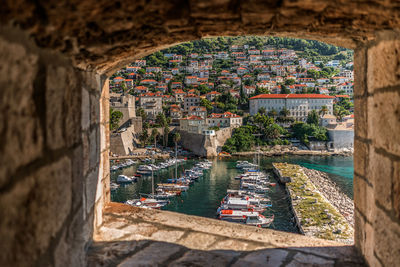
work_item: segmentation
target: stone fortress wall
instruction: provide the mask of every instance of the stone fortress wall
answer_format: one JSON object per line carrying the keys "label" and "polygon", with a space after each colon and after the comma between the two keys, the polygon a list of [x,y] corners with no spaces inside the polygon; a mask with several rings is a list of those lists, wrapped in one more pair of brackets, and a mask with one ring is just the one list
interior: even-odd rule
{"label": "stone fortress wall", "polygon": [[[399,3],[395,1],[315,1],[280,1],[269,3],[254,1],[161,1],[135,2],[120,8],[122,4],[116,1],[84,1],[72,3],[61,0],[15,2],[7,0],[2,7],[0,34],[0,135],[2,142],[0,149],[0,234],[0,266],[23,266],[27,265],[54,266],[86,266],[86,252],[95,242],[93,234],[99,231],[103,221],[103,208],[109,201],[109,114],[107,76],[135,60],[171,45],[208,36],[243,35],[276,35],[315,39],[355,49],[355,130],[354,157],[355,247],[371,266],[395,266],[400,260],[400,123],[399,119],[400,93],[400,33]],[[297,236],[268,230],[270,241],[281,235],[287,246],[300,246]],[[113,232],[112,225],[108,225],[108,234]],[[215,229],[224,229],[216,221]]]}

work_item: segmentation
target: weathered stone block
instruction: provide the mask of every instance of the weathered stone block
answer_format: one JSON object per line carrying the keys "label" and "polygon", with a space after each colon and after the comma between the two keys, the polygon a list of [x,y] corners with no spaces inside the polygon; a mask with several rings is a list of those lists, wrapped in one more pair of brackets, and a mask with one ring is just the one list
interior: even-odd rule
{"label": "weathered stone block", "polygon": [[82,130],[86,131],[90,126],[90,99],[89,92],[84,88],[82,88],[82,94],[81,111],[82,119],[81,124],[82,126]]}
{"label": "weathered stone block", "polygon": [[0,187],[5,184],[16,169],[38,158],[42,155],[43,144],[44,140],[41,119],[42,112],[44,108],[41,104],[42,103],[40,97],[31,97],[38,95],[45,85],[43,73],[39,72],[39,56],[30,52],[23,46],[0,38],[0,62],[2,62],[0,69],[0,138],[2,143],[0,147]]}
{"label": "weathered stone block", "polygon": [[82,163],[83,169],[82,168],[83,173],[83,176],[86,176],[89,170],[90,160],[90,153],[89,140],[87,134],[88,133],[83,132],[82,135],[82,155],[83,153]]}
{"label": "weathered stone block", "polygon": [[284,262],[286,258],[289,253],[287,250],[277,249],[268,249],[266,250],[262,250],[250,253],[243,258],[239,259],[233,266],[237,267],[242,266],[256,266],[260,264],[267,266],[279,266]]}
{"label": "weathered stone block", "polygon": [[60,230],[69,214],[71,206],[71,162],[66,156],[54,163],[41,168],[16,185],[9,191],[0,195],[0,234],[2,240],[0,247],[3,255],[0,259],[2,263],[6,262],[13,263],[14,266],[31,265],[33,261],[37,259],[38,255],[45,252],[51,241]]}
{"label": "weathered stone block", "polygon": [[46,76],[46,116],[47,138],[47,145],[52,149],[57,149],[62,147],[65,145],[71,145],[77,142],[80,136],[81,118],[81,91],[78,86],[77,78],[76,77],[77,73],[71,67],[55,66],[48,66]]}
{"label": "weathered stone block", "polygon": [[393,178],[392,176],[393,182],[393,207],[397,218],[400,222],[400,161],[394,161],[393,164]]}
{"label": "weathered stone block", "polygon": [[98,179],[98,169],[94,169],[96,170],[92,170],[88,175],[85,182],[86,182],[85,188],[86,192],[86,212],[89,214],[95,203],[95,199],[97,187]]}
{"label": "weathered stone block", "polygon": [[356,139],[354,141],[354,171],[360,175],[365,177],[366,175],[366,171],[368,159],[368,153],[369,149],[367,144]]}
{"label": "weathered stone block", "polygon": [[397,92],[384,92],[378,93],[373,96],[368,98],[368,133],[376,147],[384,149],[393,154],[400,155],[400,140],[399,136],[400,130],[400,90]]}
{"label": "weathered stone block", "polygon": [[392,167],[391,160],[384,156],[379,154],[372,150],[369,154],[368,172],[368,176],[372,178],[374,186],[374,195],[376,200],[388,210],[391,210],[392,202]]}
{"label": "weathered stone block", "polygon": [[94,169],[92,168],[97,167],[100,159],[99,139],[100,137],[98,132],[98,128],[93,128],[95,129],[92,129],[89,135],[89,169]]}
{"label": "weathered stone block", "polygon": [[399,263],[400,247],[400,225],[392,220],[387,215],[383,210],[377,209],[376,216],[373,227],[374,233],[374,251],[385,266],[395,266]]}
{"label": "weathered stone block", "polygon": [[288,264],[286,266],[290,267],[303,266],[332,266],[332,267],[336,264],[333,260],[329,260],[324,258],[309,254],[297,253],[294,257],[292,261]]}
{"label": "weathered stone block", "polygon": [[361,215],[358,210],[355,209],[354,214],[354,243],[359,252],[361,252],[364,250],[365,244],[365,221],[362,217],[366,215]]}
{"label": "weathered stone block", "polygon": [[357,208],[371,223],[373,216],[373,214],[375,207],[374,189],[360,177],[355,174],[354,177],[354,202],[355,208]]}
{"label": "weathered stone block", "polygon": [[179,252],[184,249],[180,246],[173,244],[157,242],[152,244],[144,249],[138,252],[132,256],[128,258],[118,265],[120,267],[126,267],[135,265],[138,266],[157,266],[162,264],[175,254],[179,253]]}
{"label": "weathered stone block", "polygon": [[186,253],[180,258],[169,265],[170,266],[228,266],[231,261],[233,260],[233,256],[226,255],[222,254],[219,254],[207,251],[191,250]]}
{"label": "weathered stone block", "polygon": [[90,95],[90,116],[91,124],[98,124],[100,121],[100,99],[98,94],[93,93],[91,94]]}
{"label": "weathered stone block", "polygon": [[375,233],[373,227],[370,223],[365,223],[363,231],[364,231],[364,235],[365,241],[364,239],[363,249],[362,253],[366,259],[367,262],[373,262],[375,257],[374,254],[374,243],[375,243],[374,239],[374,235]]}
{"label": "weathered stone block", "polygon": [[372,93],[377,89],[384,87],[399,85],[400,83],[400,40],[386,40],[380,42],[375,46],[368,50],[368,70],[367,74],[368,80],[368,91]]}
{"label": "weathered stone block", "polygon": [[[366,54],[367,49],[364,47],[360,47],[354,50],[354,92],[354,96],[362,96],[366,94],[367,90],[367,71],[366,67],[367,59],[367,52]],[[354,117],[358,118],[357,116]],[[355,110],[356,112],[356,107]]]}
{"label": "weathered stone block", "polygon": [[355,136],[358,137],[364,138],[368,138],[368,123],[367,118],[368,120],[367,111],[367,98],[365,97],[361,98],[355,98],[354,101],[354,112],[355,132]]}
{"label": "weathered stone block", "polygon": [[216,240],[216,236],[210,235],[203,233],[192,233],[182,240],[180,240],[179,244],[192,248],[199,249],[208,249],[212,243],[213,244]]}
{"label": "weathered stone block", "polygon": [[82,205],[82,200],[84,196],[85,193],[84,188],[85,184],[83,178],[84,177],[83,170],[83,164],[84,166],[83,157],[83,150],[82,145],[79,145],[78,147],[74,149],[73,154],[71,158],[72,168],[72,197],[73,209],[79,208],[77,207],[81,205]]}

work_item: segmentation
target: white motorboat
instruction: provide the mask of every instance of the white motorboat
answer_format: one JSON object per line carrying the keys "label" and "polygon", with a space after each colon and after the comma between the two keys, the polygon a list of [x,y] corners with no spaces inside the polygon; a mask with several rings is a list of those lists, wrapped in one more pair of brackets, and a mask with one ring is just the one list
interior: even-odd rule
{"label": "white motorboat", "polygon": [[129,177],[125,175],[119,175],[117,178],[117,183],[129,183],[136,182],[137,180],[137,178],[135,177]]}
{"label": "white motorboat", "polygon": [[248,225],[256,226],[262,228],[264,228],[269,227],[274,220],[274,216],[273,215],[270,217],[266,218],[264,215],[260,214],[258,215],[252,215],[246,216],[246,219],[245,224]]}

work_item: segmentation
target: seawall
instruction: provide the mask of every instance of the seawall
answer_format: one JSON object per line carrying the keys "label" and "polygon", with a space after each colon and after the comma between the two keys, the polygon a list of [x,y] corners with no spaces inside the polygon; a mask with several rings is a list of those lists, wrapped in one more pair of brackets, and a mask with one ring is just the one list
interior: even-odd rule
{"label": "seawall", "polygon": [[217,131],[214,136],[192,133],[185,131],[179,131],[181,135],[181,142],[182,147],[194,153],[195,155],[203,157],[217,157],[219,152],[222,150],[222,147],[227,139],[231,137],[232,132],[232,128],[224,128]]}

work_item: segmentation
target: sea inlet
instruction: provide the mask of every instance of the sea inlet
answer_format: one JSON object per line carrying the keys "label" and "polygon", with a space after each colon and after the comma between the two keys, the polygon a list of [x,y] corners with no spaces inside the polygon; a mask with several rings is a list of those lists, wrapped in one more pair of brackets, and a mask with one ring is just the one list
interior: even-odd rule
{"label": "sea inlet", "polygon": [[[192,185],[187,192],[178,197],[172,198],[170,203],[162,209],[186,214],[212,218],[216,218],[216,211],[219,206],[222,199],[226,194],[227,189],[239,189],[239,181],[233,178],[240,172],[235,168],[237,159],[233,158],[227,159],[214,159],[212,169],[205,171],[204,176]],[[326,172],[331,180],[336,183],[341,190],[352,199],[353,197],[353,158],[340,156],[283,156],[279,157],[267,157],[261,158],[261,165],[263,170],[270,174],[271,181],[276,181],[271,171],[273,162],[284,162],[296,164],[303,166],[307,168]],[[270,189],[267,195],[272,200],[272,208],[269,208],[266,214],[272,214],[276,217],[270,228],[283,231],[292,232],[298,231],[293,222],[293,215],[290,209],[290,201],[285,193],[283,185],[278,184]],[[151,176],[143,176],[135,183],[120,186],[115,190],[111,192],[111,200],[115,202],[125,202],[126,200],[139,198],[141,193],[147,194],[151,192]],[[173,178],[175,171],[173,167],[155,173],[154,180],[155,184],[166,181],[169,178]],[[115,182],[118,175],[123,174],[131,176],[136,173],[137,164],[127,168],[120,170],[111,173],[111,182]],[[178,176],[185,169],[191,168],[198,160],[189,160],[178,166]],[[247,160],[252,163],[252,158],[242,158],[238,160]]]}

